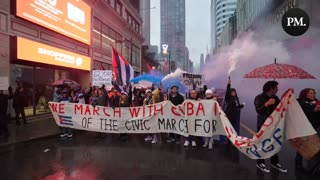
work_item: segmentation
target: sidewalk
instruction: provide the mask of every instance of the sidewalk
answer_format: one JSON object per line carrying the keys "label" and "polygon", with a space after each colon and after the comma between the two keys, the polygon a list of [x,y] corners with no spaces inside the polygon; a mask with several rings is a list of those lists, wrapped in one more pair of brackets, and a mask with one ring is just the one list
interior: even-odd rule
{"label": "sidewalk", "polygon": [[29,124],[23,124],[23,121],[20,126],[16,125],[14,120],[12,120],[8,127],[10,135],[8,139],[6,139],[2,136],[0,136],[0,147],[9,145],[28,141],[40,138],[42,138],[54,135],[59,134],[61,131],[57,125],[56,124],[52,116],[52,115],[47,114],[49,115],[38,117],[33,117],[33,119],[27,119],[28,123]]}

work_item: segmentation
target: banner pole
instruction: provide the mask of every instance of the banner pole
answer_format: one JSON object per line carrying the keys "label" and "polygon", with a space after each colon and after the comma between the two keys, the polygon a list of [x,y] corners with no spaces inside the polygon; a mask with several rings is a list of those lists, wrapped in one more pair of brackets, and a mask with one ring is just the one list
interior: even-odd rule
{"label": "banner pole", "polygon": [[240,121],[240,125],[252,135],[255,136],[256,134],[256,132],[241,122]]}

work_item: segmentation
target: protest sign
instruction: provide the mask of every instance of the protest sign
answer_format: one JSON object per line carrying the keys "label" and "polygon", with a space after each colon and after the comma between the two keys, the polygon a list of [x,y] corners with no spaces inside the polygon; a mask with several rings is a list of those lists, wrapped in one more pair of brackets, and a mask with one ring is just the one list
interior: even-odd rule
{"label": "protest sign", "polygon": [[200,74],[184,73],[183,73],[181,77],[181,81],[184,86],[188,89],[192,89],[194,84],[198,87],[202,87],[204,83],[204,76]]}
{"label": "protest sign", "polygon": [[95,86],[101,87],[103,84],[107,87],[111,87],[112,85],[112,71],[110,70],[93,70],[92,75],[92,85]]}

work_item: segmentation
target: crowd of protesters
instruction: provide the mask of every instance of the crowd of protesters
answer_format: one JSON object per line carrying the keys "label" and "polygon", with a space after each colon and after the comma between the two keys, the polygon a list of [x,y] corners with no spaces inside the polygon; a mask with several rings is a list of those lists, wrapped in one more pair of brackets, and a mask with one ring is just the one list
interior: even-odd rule
{"label": "crowd of protesters", "polygon": [[[53,98],[53,102],[62,102],[88,104],[93,106],[118,107],[130,107],[148,105],[158,103],[164,101],[171,101],[172,104],[177,105],[181,104],[187,99],[198,101],[203,99],[212,100],[218,100],[230,122],[238,134],[240,133],[240,112],[244,105],[239,103],[239,99],[236,90],[231,87],[231,82],[229,79],[226,91],[223,104],[217,96],[214,88],[210,89],[206,85],[198,89],[195,85],[184,95],[179,92],[179,87],[174,85],[168,90],[164,92],[161,85],[158,87],[153,86],[147,89],[139,88],[134,88],[130,86],[126,89],[113,86],[108,92],[104,86],[100,87],[91,87],[83,90],[79,87],[74,88],[62,87],[56,88]],[[24,111],[24,107],[26,106],[26,102],[22,87],[18,87],[14,93],[10,86],[8,90],[8,95],[6,95],[0,89],[0,133],[7,137],[9,136],[7,125],[8,110],[11,105],[15,112],[16,125],[20,125],[20,114],[24,123],[27,123]],[[257,114],[257,131],[259,131],[263,124],[279,103],[280,99],[276,95],[278,88],[278,82],[274,81],[269,81],[263,85],[263,92],[255,97],[254,103]],[[316,97],[316,91],[311,88],[306,88],[301,91],[298,99],[297,99],[308,119],[314,128],[319,132],[320,126],[320,102]],[[217,137],[202,138],[200,137],[190,136],[185,138],[184,145],[186,147],[190,146],[196,147],[199,142],[203,143],[202,148],[213,149],[213,145],[222,141],[214,141]],[[288,172],[280,163],[278,155],[271,156],[271,163],[272,167],[282,172]],[[182,136],[169,133],[166,137],[166,142],[180,144]],[[148,134],[144,140],[153,144],[157,143],[162,138],[161,134]],[[262,158],[257,161],[257,167],[264,172],[269,173],[270,171]],[[62,138],[72,138],[73,134],[72,129],[68,128],[63,128],[63,133],[59,136]],[[297,152],[295,161],[297,169],[302,168],[303,157]],[[128,138],[128,134],[120,134],[120,139],[126,141]]]}

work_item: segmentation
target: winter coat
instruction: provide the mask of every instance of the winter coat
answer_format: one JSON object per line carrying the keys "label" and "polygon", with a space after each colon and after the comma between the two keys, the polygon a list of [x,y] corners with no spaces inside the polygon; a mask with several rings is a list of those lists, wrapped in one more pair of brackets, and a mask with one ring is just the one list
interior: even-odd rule
{"label": "winter coat", "polygon": [[316,104],[318,100],[311,100],[307,98],[308,99],[303,100],[299,98],[297,99],[302,109],[310,122],[314,129],[316,129],[320,127],[320,113],[319,111],[315,112],[314,111],[315,106],[316,108]]}
{"label": "winter coat", "polygon": [[84,94],[84,96],[85,104],[89,104],[89,100],[91,96],[92,91],[92,87],[90,87],[89,92]]}
{"label": "winter coat", "polygon": [[243,108],[243,107],[242,103],[241,105],[237,96],[231,96],[231,86],[229,83],[227,86],[227,89],[225,97],[225,113],[230,122],[233,124],[237,121],[241,108]]}
{"label": "winter coat", "polygon": [[115,94],[111,96],[110,99],[110,106],[114,108],[115,107],[119,107],[120,96],[117,94]]}
{"label": "winter coat", "polygon": [[61,98],[62,98],[61,95],[62,94],[54,93],[53,101],[56,102],[60,102]]}
{"label": "winter coat", "polygon": [[183,103],[184,101],[184,97],[179,93],[175,94],[177,95],[170,94],[169,99],[172,103],[173,104],[176,106]]}
{"label": "winter coat", "polygon": [[[258,95],[257,95],[254,100],[255,107],[257,114],[257,130],[259,131],[262,126],[267,118],[270,116],[280,102],[280,99],[275,95],[271,96],[273,97],[268,96],[266,93],[262,93]],[[270,98],[274,98],[275,100],[275,104],[271,105],[267,107],[264,106],[264,105]]]}
{"label": "winter coat", "polygon": [[72,98],[68,96],[64,97],[63,96],[60,98],[60,102],[71,102],[72,100]]}
{"label": "winter coat", "polygon": [[128,99],[123,101],[120,100],[119,103],[119,107],[129,107],[130,105],[129,100],[129,96]]}
{"label": "winter coat", "polygon": [[24,92],[20,93],[22,92],[15,92],[14,96],[13,105],[14,108],[23,108],[27,106],[27,100],[25,95]]}
{"label": "winter coat", "polygon": [[103,88],[102,87],[103,95],[98,97],[97,101],[97,105],[100,106],[108,106],[108,99],[109,101],[108,92]]}

